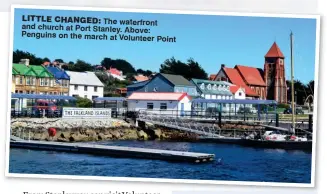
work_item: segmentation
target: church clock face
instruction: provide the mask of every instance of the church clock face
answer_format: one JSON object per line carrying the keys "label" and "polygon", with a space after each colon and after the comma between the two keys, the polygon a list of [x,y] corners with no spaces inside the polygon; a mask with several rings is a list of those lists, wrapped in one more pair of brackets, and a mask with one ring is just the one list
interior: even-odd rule
{"label": "church clock face", "polygon": [[284,63],[283,59],[280,59],[280,64],[283,65]]}

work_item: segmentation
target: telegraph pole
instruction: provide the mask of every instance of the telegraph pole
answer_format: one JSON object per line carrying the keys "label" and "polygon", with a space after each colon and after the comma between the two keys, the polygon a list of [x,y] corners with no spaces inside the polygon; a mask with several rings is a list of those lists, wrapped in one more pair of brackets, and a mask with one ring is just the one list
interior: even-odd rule
{"label": "telegraph pole", "polygon": [[293,56],[293,34],[291,31],[290,37],[290,41],[291,45],[290,43],[291,55],[291,85],[292,93],[291,91],[292,103],[292,133],[295,133],[295,111],[296,113],[295,106],[294,97],[295,93],[294,88],[294,73]]}

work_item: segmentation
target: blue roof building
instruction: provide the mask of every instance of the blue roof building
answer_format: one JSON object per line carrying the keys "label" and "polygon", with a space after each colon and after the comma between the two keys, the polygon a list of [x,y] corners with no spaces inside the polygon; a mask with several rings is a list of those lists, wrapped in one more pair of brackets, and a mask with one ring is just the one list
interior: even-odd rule
{"label": "blue roof building", "polygon": [[64,79],[62,80],[70,80],[70,79],[69,75],[65,72],[65,70],[59,68],[54,66],[51,66],[47,67],[47,70],[51,72],[54,76],[56,79],[60,80]]}
{"label": "blue roof building", "polygon": [[47,69],[55,78],[56,80],[56,84],[60,86],[61,88],[60,96],[61,95],[69,95],[69,94],[70,76],[68,75],[64,69],[59,68],[56,66],[48,66]]}

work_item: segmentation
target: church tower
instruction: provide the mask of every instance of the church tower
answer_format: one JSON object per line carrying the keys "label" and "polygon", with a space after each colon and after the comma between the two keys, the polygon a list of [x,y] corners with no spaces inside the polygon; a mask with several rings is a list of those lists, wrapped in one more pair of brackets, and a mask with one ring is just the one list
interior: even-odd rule
{"label": "church tower", "polygon": [[285,72],[284,61],[285,57],[276,43],[275,41],[265,56],[264,73],[264,79],[266,84],[266,88],[267,100],[274,100],[278,102],[279,103],[287,103],[287,88],[285,76]]}

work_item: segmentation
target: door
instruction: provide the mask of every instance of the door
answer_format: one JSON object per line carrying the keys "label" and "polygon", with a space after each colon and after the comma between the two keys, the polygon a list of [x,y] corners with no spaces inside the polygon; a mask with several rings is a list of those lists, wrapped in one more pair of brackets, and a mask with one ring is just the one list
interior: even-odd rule
{"label": "door", "polygon": [[185,112],[184,114],[184,103],[181,103],[181,116],[184,116]]}

